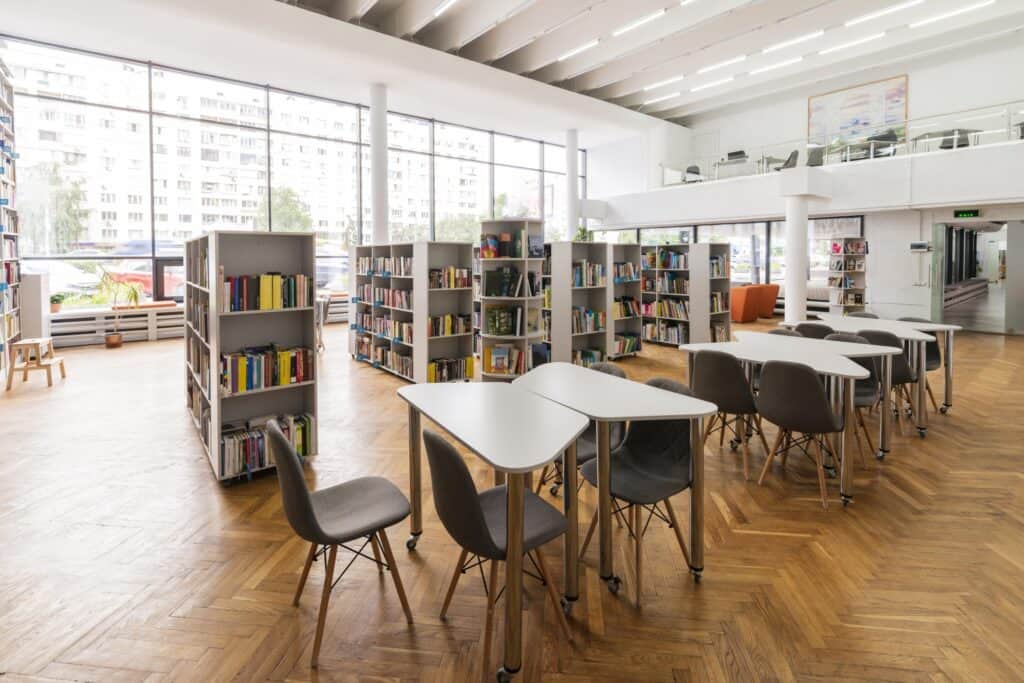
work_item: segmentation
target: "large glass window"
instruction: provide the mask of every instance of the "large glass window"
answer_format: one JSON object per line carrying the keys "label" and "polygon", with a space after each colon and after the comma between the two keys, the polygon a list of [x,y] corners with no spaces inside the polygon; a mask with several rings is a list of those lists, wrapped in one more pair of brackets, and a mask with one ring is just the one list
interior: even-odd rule
{"label": "large glass window", "polygon": [[431,124],[429,120],[401,115],[392,113],[388,113],[387,119],[388,123],[388,146],[392,148],[420,152],[430,152],[430,146]]}
{"label": "large glass window", "polygon": [[618,244],[637,244],[638,232],[636,229],[624,229],[622,230],[596,230],[591,232],[591,239],[595,242],[604,242]]}
{"label": "large glass window", "polygon": [[[809,221],[808,253],[810,266],[808,279],[812,287],[823,288],[827,286],[831,239],[839,237],[859,237],[863,236],[862,217],[848,217],[813,219]],[[782,283],[785,279],[786,271],[785,246],[785,223],[780,221],[771,223],[770,281]]]}
{"label": "large glass window", "polygon": [[667,228],[648,228],[640,229],[640,245],[676,244],[690,243],[692,240],[693,227],[669,227]]}
{"label": "large glass window", "polygon": [[271,90],[269,95],[270,111],[270,128],[275,131],[304,134],[310,136],[355,142],[359,142],[359,112],[358,107],[317,98]]}
{"label": "large glass window", "polygon": [[490,161],[490,134],[483,131],[437,122],[434,128],[434,152],[439,155],[472,159],[480,161]]}
{"label": "large glass window", "polygon": [[702,225],[697,228],[699,242],[727,243],[731,245],[730,274],[733,282],[759,284],[765,281],[763,272],[765,264],[766,223],[747,223],[746,224]]}
{"label": "large glass window", "polygon": [[540,207],[540,172],[508,167],[496,166],[494,170],[494,214],[496,218],[507,217],[528,217],[539,218],[541,214]]}
{"label": "large glass window", "polygon": [[[47,274],[51,293],[62,293],[67,296],[62,305],[72,308],[94,308],[126,303],[129,292],[133,287],[139,291],[141,303],[152,300],[154,283],[152,260],[148,258],[103,259],[88,258],[84,259],[27,259],[23,261],[24,272]],[[169,275],[165,277],[164,287],[169,297],[183,286],[183,280]]]}
{"label": "large glass window", "polygon": [[152,93],[153,111],[209,121],[246,125],[265,128],[267,124],[267,90],[261,87],[154,67],[152,71]]}
{"label": "large glass window", "polygon": [[476,241],[479,237],[481,220],[490,217],[489,165],[467,160],[435,157],[435,239],[442,241]]}
{"label": "large glass window", "polygon": [[389,233],[392,242],[410,242],[430,239],[431,213],[430,170],[431,160],[430,155],[407,152],[390,151],[388,165],[388,191]]}
{"label": "large glass window", "polygon": [[540,168],[541,158],[541,144],[536,141],[502,135],[494,134],[494,162],[500,164],[504,164],[534,169]]}

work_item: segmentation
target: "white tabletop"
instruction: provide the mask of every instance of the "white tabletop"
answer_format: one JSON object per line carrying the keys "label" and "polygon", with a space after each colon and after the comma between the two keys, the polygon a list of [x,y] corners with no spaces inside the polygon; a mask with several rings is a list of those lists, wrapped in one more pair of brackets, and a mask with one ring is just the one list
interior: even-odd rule
{"label": "white tabletop", "polygon": [[857,333],[862,330],[877,330],[890,332],[900,339],[908,341],[935,341],[934,337],[917,330],[909,323],[897,321],[828,314],[815,314],[820,316],[820,320],[811,320],[795,322],[780,322],[779,325],[794,328],[802,322],[823,323],[827,325],[837,332],[848,332]]}
{"label": "white tabletop", "polygon": [[399,389],[398,394],[497,470],[506,472],[523,473],[535,470],[553,461],[587,428],[589,422],[584,415],[506,383],[490,382],[440,383],[411,385]]}
{"label": "white tabletop", "polygon": [[808,347],[787,346],[780,344],[767,344],[749,341],[684,344],[679,346],[680,350],[692,353],[704,350],[714,350],[728,353],[743,361],[763,364],[770,361],[786,361],[804,364],[810,367],[818,373],[838,377],[858,379],[867,379],[870,375],[868,370],[848,358],[836,353],[825,350],[815,350]]}
{"label": "white tabletop", "polygon": [[819,351],[831,353],[849,358],[867,358],[888,355],[897,355],[903,352],[902,347],[896,347],[817,339],[790,336],[751,331],[735,331],[734,336],[741,342],[757,344],[764,344],[775,347],[805,349],[815,352]]}
{"label": "white tabletop", "polygon": [[[909,326],[914,329],[922,332],[953,331],[962,331],[962,326],[952,324],[929,322],[904,321],[893,319],[880,318],[876,320],[887,322],[898,323]],[[820,313],[815,316],[825,321],[829,321],[835,318],[849,317],[836,314],[826,313]],[[862,318],[860,320],[871,320]]]}
{"label": "white tabletop", "polygon": [[544,397],[595,419],[604,421],[682,419],[708,416],[718,412],[714,404],[688,396],[650,386],[565,362],[556,362],[541,365],[515,380],[513,385]]}

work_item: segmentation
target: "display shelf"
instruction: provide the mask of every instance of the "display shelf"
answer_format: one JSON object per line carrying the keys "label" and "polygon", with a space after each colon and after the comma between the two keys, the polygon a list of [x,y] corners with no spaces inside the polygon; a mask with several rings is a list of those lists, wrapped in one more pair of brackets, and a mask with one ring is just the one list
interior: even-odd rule
{"label": "display shelf", "polygon": [[728,316],[730,280],[730,245],[709,243],[641,246],[643,319],[642,339],[653,343],[674,345],[728,340],[731,336],[731,324]]}
{"label": "display shelf", "polygon": [[15,190],[17,179],[14,126],[14,91],[11,72],[0,59],[0,116],[7,121],[0,125],[0,196],[0,382],[5,382],[12,363],[11,344],[22,338],[21,295],[20,289],[21,269],[19,235],[19,223]]}
{"label": "display shelf", "polygon": [[858,237],[832,238],[830,245],[828,284],[830,289],[829,302],[829,312],[834,313],[847,313],[864,309],[866,304],[866,271],[868,248],[868,240]]}
{"label": "display shelf", "polygon": [[608,355],[610,334],[615,328],[609,317],[610,305],[609,296],[613,283],[609,244],[602,242],[555,242],[550,244],[548,261],[551,277],[546,286],[550,286],[550,361],[573,362],[584,365],[605,360]]}

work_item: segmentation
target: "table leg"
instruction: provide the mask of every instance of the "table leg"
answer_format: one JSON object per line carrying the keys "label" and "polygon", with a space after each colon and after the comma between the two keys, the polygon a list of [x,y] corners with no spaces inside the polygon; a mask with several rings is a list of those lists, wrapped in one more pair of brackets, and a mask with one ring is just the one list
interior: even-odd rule
{"label": "table leg", "polygon": [[893,355],[883,355],[881,359],[881,371],[882,397],[881,414],[879,420],[880,435],[879,440],[879,450],[876,456],[881,461],[889,451],[890,431],[892,417],[891,412],[892,373]]}
{"label": "table leg", "polygon": [[578,598],[578,563],[579,557],[578,538],[579,534],[578,503],[577,445],[574,440],[566,450],[563,459],[562,475],[563,485],[563,504],[568,526],[564,539],[564,588],[565,608]]}
{"label": "table leg", "polygon": [[853,474],[855,467],[853,462],[854,445],[852,441],[856,433],[855,396],[855,388],[856,380],[852,378],[841,379],[843,391],[843,398],[842,407],[844,418],[844,428],[840,438],[840,456],[841,460],[840,489],[842,502],[845,507],[853,498]]}
{"label": "table leg", "polygon": [[499,671],[499,677],[517,673],[521,669],[522,651],[523,526],[525,477],[522,473],[507,473],[507,544],[505,596],[506,600],[505,631],[503,665]]}
{"label": "table leg", "polygon": [[612,498],[610,488],[610,423],[603,421],[597,421],[597,446],[599,533],[600,559],[600,577],[608,583],[609,587],[613,592],[617,592],[620,582],[613,572],[612,533]]}
{"label": "table leg", "polygon": [[410,485],[411,514],[410,519],[410,536],[406,543],[408,550],[414,550],[422,531],[422,476],[420,411],[410,404],[409,408],[408,421]]}
{"label": "table leg", "polygon": [[916,389],[915,409],[917,424],[917,429],[920,437],[925,438],[928,425],[927,404],[927,384],[926,361],[926,342],[923,341],[918,343],[918,348],[916,356],[917,375],[918,379]]}
{"label": "table leg", "polygon": [[703,425],[702,418],[692,418],[690,423],[691,484],[690,529],[690,568],[695,580],[700,581],[704,567],[704,454],[702,429]]}
{"label": "table leg", "polygon": [[944,355],[943,359],[945,378],[944,401],[940,409],[941,413],[946,413],[952,407],[953,399],[953,368],[954,330],[947,330],[944,334]]}

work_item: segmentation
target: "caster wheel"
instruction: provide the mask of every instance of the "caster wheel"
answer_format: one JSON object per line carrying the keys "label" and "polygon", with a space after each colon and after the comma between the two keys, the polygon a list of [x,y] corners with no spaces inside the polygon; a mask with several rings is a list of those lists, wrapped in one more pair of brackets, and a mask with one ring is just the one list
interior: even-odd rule
{"label": "caster wheel", "polygon": [[413,535],[408,538],[406,542],[407,549],[411,551],[415,550],[417,545],[419,536],[417,535]]}
{"label": "caster wheel", "polygon": [[702,579],[702,574],[701,570],[691,570],[694,580],[696,583],[700,583]]}
{"label": "caster wheel", "polygon": [[913,416],[913,409],[909,408],[906,408],[904,412],[905,416],[909,418]]}
{"label": "caster wheel", "polygon": [[853,500],[848,496],[842,496],[842,499],[841,497],[843,507],[847,507],[850,503]]}
{"label": "caster wheel", "polygon": [[829,478],[835,478],[838,476],[837,471],[835,467],[826,467],[825,470],[826,473]]}
{"label": "caster wheel", "polygon": [[557,497],[559,493],[560,488],[559,485],[555,484],[555,485],[550,486],[549,491],[551,495]]}
{"label": "caster wheel", "polygon": [[621,587],[621,580],[618,576],[608,579],[606,582],[608,589],[612,594],[617,594]]}
{"label": "caster wheel", "polygon": [[917,431],[920,438],[922,438],[922,439],[926,437],[926,430],[924,429],[919,428]]}
{"label": "caster wheel", "polygon": [[739,445],[739,441],[735,439],[731,439],[729,443],[730,450],[734,452],[738,449]]}
{"label": "caster wheel", "polygon": [[563,612],[567,617],[571,615],[573,608],[574,603],[563,596],[560,600],[560,604]]}
{"label": "caster wheel", "polygon": [[496,676],[496,680],[500,683],[510,683],[512,679],[513,674],[509,672],[503,667],[497,671]]}
{"label": "caster wheel", "polygon": [[879,450],[878,450],[875,455],[876,459],[880,461],[884,460],[886,456],[886,455],[885,451]]}
{"label": "caster wheel", "polygon": [[947,414],[951,406],[946,405],[942,405],[939,409],[940,414]]}

